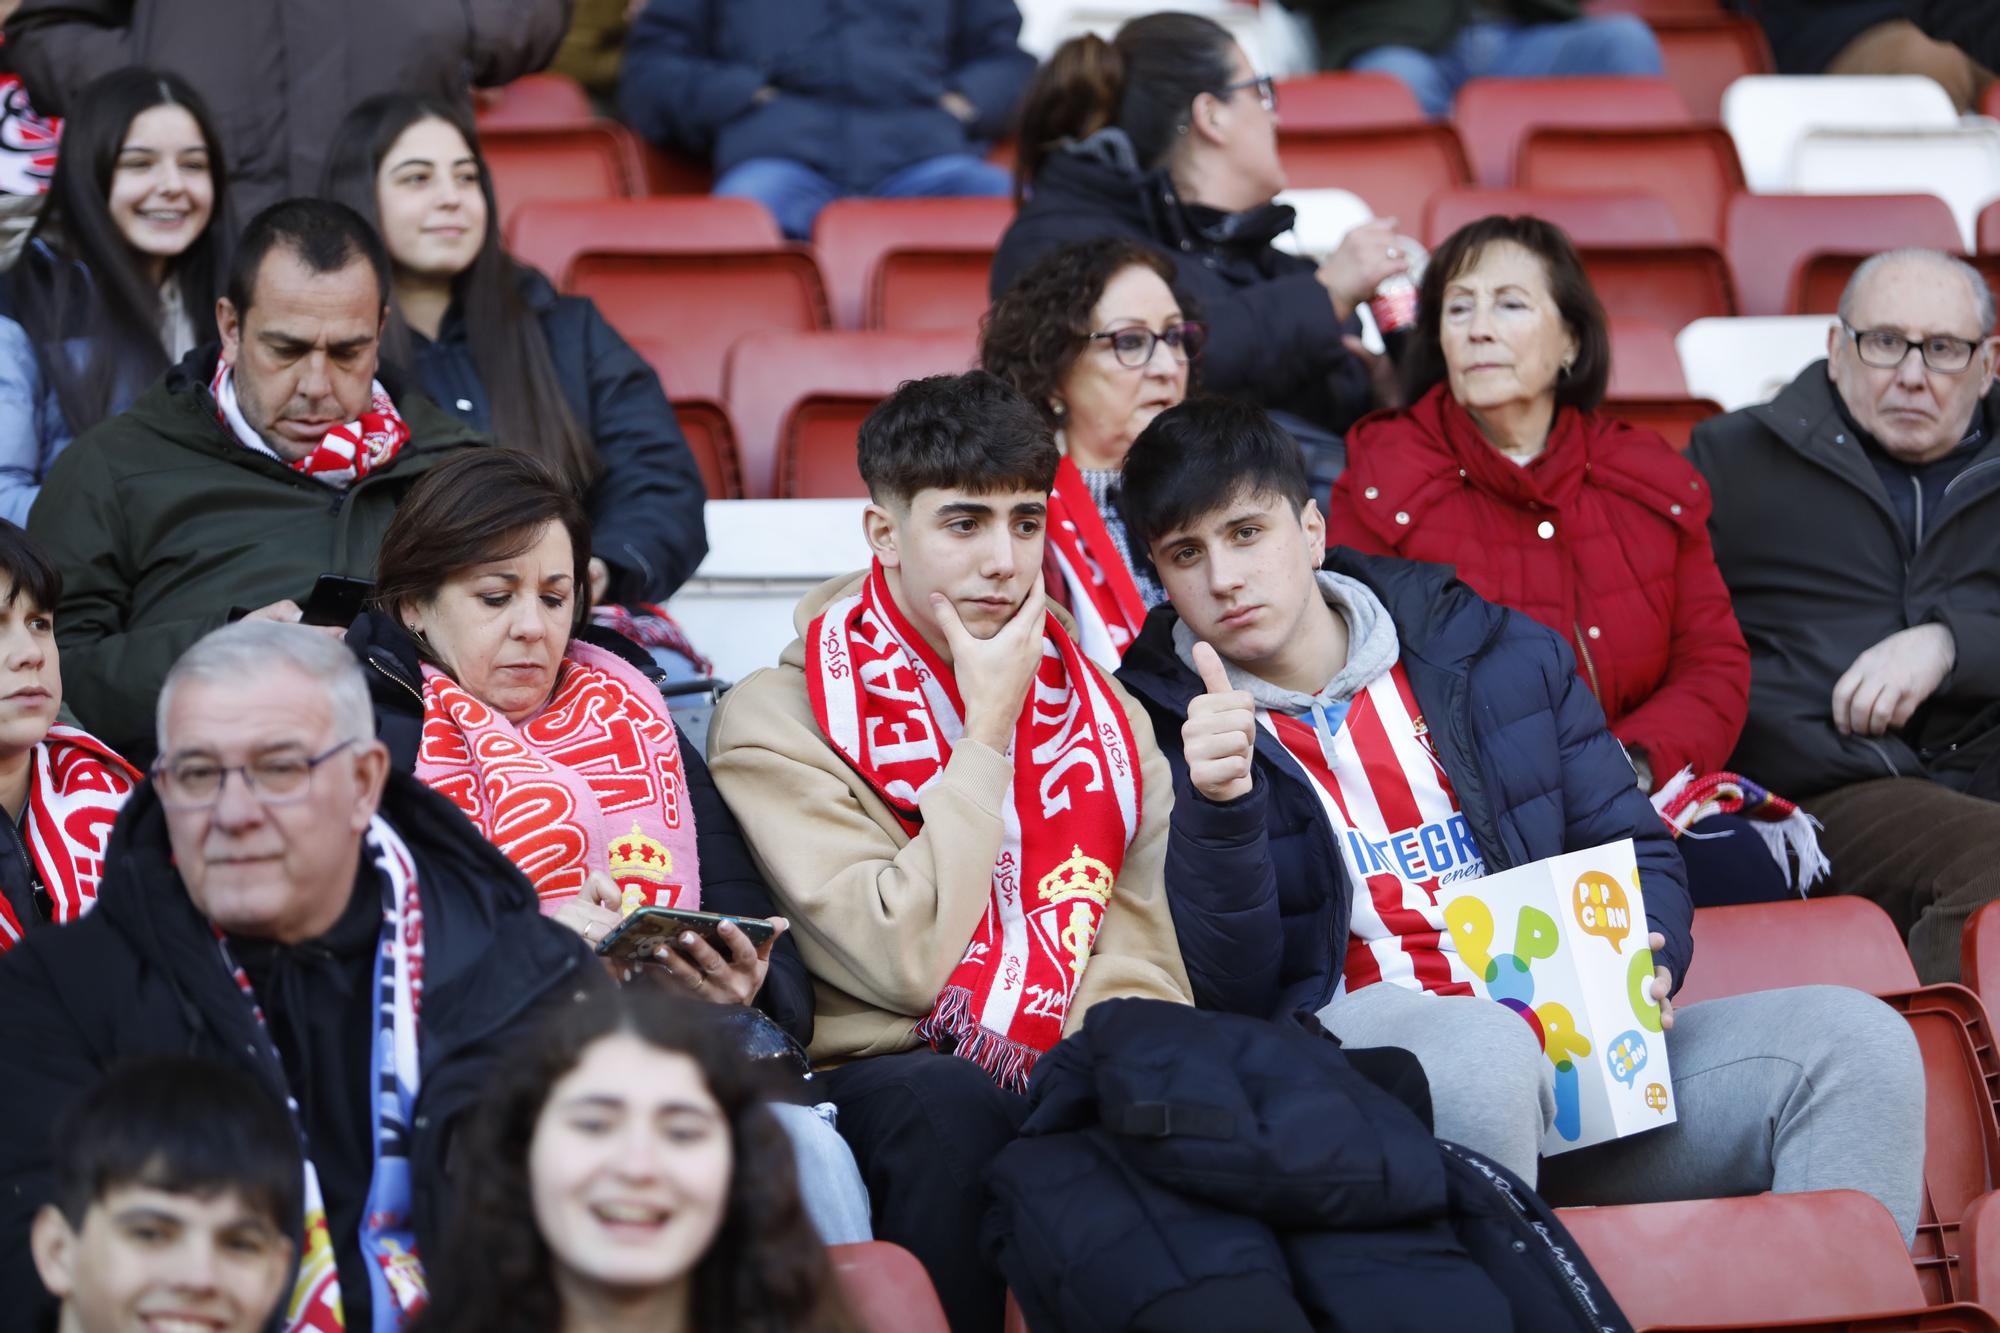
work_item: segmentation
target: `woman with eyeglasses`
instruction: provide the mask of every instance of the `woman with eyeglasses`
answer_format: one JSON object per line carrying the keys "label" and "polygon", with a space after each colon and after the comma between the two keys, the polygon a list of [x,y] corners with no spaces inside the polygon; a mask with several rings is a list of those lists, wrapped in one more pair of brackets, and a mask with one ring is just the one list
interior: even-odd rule
{"label": "woman with eyeglasses", "polygon": [[1293,211],[1272,201],[1286,183],[1277,148],[1275,91],[1220,25],[1199,15],[1162,12],[1126,23],[1109,43],[1091,34],[1067,41],[1043,66],[1022,108],[1018,178],[1024,200],[997,253],[991,277],[992,295],[1000,297],[1035,259],[1062,245],[1108,235],[1141,241],[1175,258],[1182,292],[1200,307],[1214,341],[1202,369],[1206,389],[1250,398],[1282,416],[1327,481],[1338,468],[1337,436],[1373,405],[1395,403],[1393,367],[1362,352],[1355,312],[1385,279],[1408,268],[1415,247],[1387,218],[1355,229],[1323,264],[1285,253],[1271,243],[1293,225]]}
{"label": "woman with eyeglasses", "polygon": [[1572,244],[1561,230],[1539,218],[1493,216],[1460,228],[1432,254],[1423,280],[1406,375],[1411,407],[1362,420],[1349,435],[1349,467],[1332,490],[1328,544],[1451,566],[1477,593],[1536,619],[1563,637],[1634,767],[1635,780],[1676,827],[1696,906],[1790,898],[1793,856],[1803,886],[1823,863],[1809,819],[1724,768],[1749,713],[1750,657],[1709,542],[1707,483],[1659,436],[1600,413],[1611,366],[1605,317]]}
{"label": "woman with eyeglasses", "polygon": [[1044,415],[1063,453],[1050,502],[1047,585],[1077,618],[1083,650],[1107,670],[1115,670],[1150,607],[1165,599],[1144,552],[1129,544],[1117,496],[1120,471],[1133,442],[1155,417],[1187,396],[1194,360],[1204,345],[1203,325],[1190,321],[1172,285],[1176,266],[1156,251],[1138,241],[1109,237],[1061,247],[1034,262],[994,304],[983,322],[980,356],[983,368],[1006,380]]}

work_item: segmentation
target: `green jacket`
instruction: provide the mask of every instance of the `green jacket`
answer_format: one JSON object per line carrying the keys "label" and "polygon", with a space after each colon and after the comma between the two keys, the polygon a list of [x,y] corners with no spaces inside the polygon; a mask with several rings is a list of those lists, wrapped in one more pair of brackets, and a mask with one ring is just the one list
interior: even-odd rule
{"label": "green jacket", "polygon": [[1312,21],[1318,36],[1322,69],[1341,69],[1363,52],[1381,46],[1409,47],[1433,53],[1443,50],[1465,25],[1483,17],[1502,17],[1521,24],[1573,20],[1581,15],[1581,0],[1440,0],[1288,0],[1288,8]]}
{"label": "green jacket", "polygon": [[53,560],[65,581],[56,623],[66,700],[87,729],[138,763],[153,755],[155,698],[170,666],[193,641],[239,614],[287,598],[303,602],[322,572],[372,578],[378,549],[399,501],[423,472],[461,448],[485,444],[485,439],[417,394],[397,397],[412,437],[391,464],[345,491],[336,491],[244,446],[220,423],[209,386],[219,352],[210,344],[173,367],[126,411],[82,435],[57,457],[29,516],[28,531]]}

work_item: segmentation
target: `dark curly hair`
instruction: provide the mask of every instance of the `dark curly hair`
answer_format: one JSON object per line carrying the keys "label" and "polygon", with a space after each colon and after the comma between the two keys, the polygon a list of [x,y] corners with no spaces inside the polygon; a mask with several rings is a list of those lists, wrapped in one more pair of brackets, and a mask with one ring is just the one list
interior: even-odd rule
{"label": "dark curly hair", "polygon": [[557,1333],[563,1323],[551,1252],[536,1226],[527,1164],[531,1141],[552,1088],[596,1041],[621,1034],[694,1059],[728,1122],[735,1164],[722,1225],[692,1275],[692,1327],[741,1333],[863,1333],[838,1289],[829,1259],[800,1201],[789,1138],[763,1104],[769,1090],[759,1069],[740,1054],[733,1026],[717,1022],[709,1006],[637,986],[597,988],[563,1003],[503,1060],[453,1155],[460,1162],[444,1247],[430,1262],[430,1304],[414,1326],[415,1333]]}
{"label": "dark curly hair", "polygon": [[[1127,267],[1142,267],[1155,273],[1172,289],[1177,273],[1172,259],[1142,243],[1117,236],[1069,244],[1046,254],[1028,267],[994,303],[982,321],[980,365],[1009,383],[1040,412],[1053,430],[1060,423],[1050,401],[1085,348],[1092,313],[1109,282]],[[1185,319],[1197,319],[1188,302],[1176,292]]]}

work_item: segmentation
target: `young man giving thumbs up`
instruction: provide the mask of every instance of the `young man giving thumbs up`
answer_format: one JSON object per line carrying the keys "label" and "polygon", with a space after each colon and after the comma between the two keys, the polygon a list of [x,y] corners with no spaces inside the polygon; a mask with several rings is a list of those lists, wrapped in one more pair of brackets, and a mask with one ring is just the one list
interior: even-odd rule
{"label": "young man giving thumbs up", "polygon": [[[1616,1203],[1828,1188],[1861,1188],[1884,1202],[1909,1238],[1918,1216],[1922,1153],[1922,1072],[1907,1024],[1879,1000],[1841,987],[1808,987],[1709,1001],[1674,1014],[1668,998],[1692,956],[1684,866],[1560,639],[1525,617],[1482,600],[1443,567],[1329,551],[1296,444],[1255,407],[1197,398],[1161,414],[1136,441],[1122,474],[1127,531],[1150,555],[1171,602],[1152,611],[1117,675],[1145,705],[1175,774],[1175,803],[1166,861],[1168,897],[1198,1005],[1278,1018],[1310,1010],[1349,1047],[1400,1046],[1417,1056],[1431,1083],[1435,1133],[1491,1155],[1558,1202]],[[1476,993],[1437,906],[1439,889],[1497,870],[1630,837],[1641,869],[1679,1112],[1677,1124],[1538,1163],[1538,1147],[1554,1113],[1552,1067],[1521,1017]]]}

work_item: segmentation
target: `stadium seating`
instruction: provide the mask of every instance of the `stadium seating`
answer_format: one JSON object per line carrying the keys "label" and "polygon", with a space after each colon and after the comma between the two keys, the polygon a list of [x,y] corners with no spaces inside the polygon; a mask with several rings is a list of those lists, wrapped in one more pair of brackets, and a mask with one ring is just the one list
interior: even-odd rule
{"label": "stadium seating", "polygon": [[2000,201],[1995,201],[1984,208],[1979,216],[1976,235],[1977,249],[1980,254],[2000,254]]}
{"label": "stadium seating", "polygon": [[621,125],[610,121],[589,121],[567,125],[502,127],[481,131],[481,148],[501,211],[503,226],[515,210],[528,201],[603,200],[641,194],[645,188],[645,171],[639,140]]}
{"label": "stadium seating", "polygon": [[743,494],[741,473],[732,423],[725,408],[719,403],[707,399],[681,398],[672,403],[673,412],[701,471],[706,491],[710,499],[739,499]]}
{"label": "stadium seating", "polygon": [[[1808,256],[1801,260],[1790,285],[1787,299],[1788,308],[1795,314],[1824,314],[1837,312],[1839,297],[1854,272],[1871,254],[1851,252],[1820,252]],[[2000,301],[2000,254],[1976,254],[1965,258],[1982,276]]]}
{"label": "stadium seating", "polygon": [[1518,150],[1516,176],[1519,187],[1538,190],[1635,190],[1659,194],[1673,211],[1686,240],[1720,243],[1728,202],[1745,184],[1732,139],[1714,125],[1647,129],[1538,129],[1531,133]]}
{"label": "stadium seating", "polygon": [[1773,73],[1772,55],[1762,29],[1752,18],[1713,11],[1705,14],[1650,14],[1647,19],[1660,45],[1667,78],[1680,93],[1692,113],[1702,121],[1719,121],[1723,91],[1738,77]]}
{"label": "stadium seating", "polygon": [[1817,196],[1741,194],[1731,201],[1726,230],[1726,243],[1743,315],[1776,315],[1786,313],[1795,275],[1806,258],[1817,252],[1868,253],[1908,245],[1963,252],[1958,225],[1942,199],[1930,194]]}
{"label": "stadium seating", "polygon": [[1845,984],[1879,994],[1908,991],[1920,984],[1901,936],[1888,914],[1870,900],[1854,896],[1832,896],[1795,901],[1698,909],[1693,917],[1694,958],[1675,1003],[1686,1005],[1706,999],[1789,986],[1824,983]]}
{"label": "stadium seating", "polygon": [[2000,1063],[1996,1062],[1989,1021],[1977,997],[1960,985],[1934,985],[1882,998],[1903,1013],[1917,1039],[1925,1071],[1925,1201],[1912,1251],[1928,1299],[1935,1303],[1964,1298],[1965,1288],[1958,1231],[1965,1213],[1977,1198],[1995,1189],[2000,1156],[2000,1118],[1996,1118],[1995,1097],[2000,1091]]}
{"label": "stadium seating", "polygon": [[1823,317],[1762,317],[1730,319],[1702,319],[1680,331],[1675,342],[1691,394],[1717,401],[1728,412],[1770,400],[1807,366],[1826,355],[1830,321]]}
{"label": "stadium seating", "polygon": [[1975,245],[1979,210],[2000,195],[2000,123],[1971,122],[1946,128],[1811,130],[1798,140],[1793,150],[1792,187],[1802,193],[1843,195],[1860,194],[1930,193],[1943,198],[1957,222],[1965,248]]}
{"label": "stadium seating", "polygon": [[1692,124],[1692,116],[1678,91],[1666,80],[1625,77],[1556,77],[1533,79],[1478,78],[1469,81],[1461,88],[1453,109],[1453,121],[1468,150],[1477,182],[1487,187],[1504,187],[1515,183],[1515,152],[1523,139],[1534,129],[1558,126],[1597,128],[1620,126],[1667,127]]}
{"label": "stadium seating", "polygon": [[889,1242],[872,1241],[830,1247],[828,1254],[843,1294],[868,1333],[949,1333],[949,1325],[928,1275],[914,1254]]}
{"label": "stadium seating", "polygon": [[1729,85],[1722,99],[1722,120],[1735,142],[1750,190],[1775,194],[1792,188],[1793,153],[1798,140],[1813,129],[1892,129],[1957,126],[1960,118],[1941,85],[1922,76],[1769,76],[1744,77]]}
{"label": "stadium seating", "polygon": [[552,72],[524,75],[500,89],[480,90],[476,95],[476,122],[482,136],[496,129],[567,126],[593,119],[596,114],[588,95],[578,83],[568,76]]}
{"label": "stadium seating", "polygon": [[1611,349],[1610,397],[1621,399],[1669,399],[1686,397],[1687,386],[1674,345],[1673,330],[1651,320],[1633,318],[1613,313],[1607,320]]}
{"label": "stadium seating", "polygon": [[888,328],[901,330],[975,327],[987,304],[987,277],[995,250],[1014,213],[1012,201],[1002,198],[948,198],[834,200],[817,216],[812,241],[828,284],[837,328]]}
{"label": "stadium seating", "polygon": [[[1961,938],[1961,969],[1963,982],[1977,993],[1990,1010],[2000,1006],[2000,902],[1990,902],[1976,911],[1968,922]],[[2000,1298],[2000,1289],[1996,1289],[1995,1296]]]}
{"label": "stadium seating", "polygon": [[1283,131],[1336,131],[1416,124],[1426,120],[1421,107],[1407,85],[1393,76],[1382,72],[1341,71],[1281,80],[1276,85]]}
{"label": "stadium seating", "polygon": [[2000,1308],[2000,1193],[1988,1193],[1973,1201],[1962,1216],[1959,1235],[1966,1300],[1991,1308]]}
{"label": "stadium seating", "polygon": [[1426,244],[1433,248],[1465,224],[1493,214],[1531,214],[1556,224],[1579,246],[1640,245],[1673,245],[1684,239],[1672,210],[1658,194],[1634,191],[1548,191],[1516,188],[1447,190],[1431,198],[1423,231]]}
{"label": "stadium seating", "polygon": [[1606,399],[1601,411],[1634,427],[1654,431],[1678,451],[1685,452],[1689,446],[1694,428],[1723,410],[1715,401],[1683,395],[1655,398],[1618,397]]}
{"label": "stadium seating", "polygon": [[1274,201],[1294,208],[1296,215],[1294,226],[1274,239],[1274,247],[1292,253],[1323,259],[1334,252],[1349,231],[1375,217],[1375,210],[1358,195],[1348,190],[1323,188],[1319,189],[1290,189],[1280,192]]}
{"label": "stadium seating", "polygon": [[1741,1198],[1560,1210],[1559,1215],[1636,1329],[1667,1325],[1741,1328],[1776,1321],[1907,1311],[1927,1304],[1894,1219],[1878,1200],[1858,1191],[1839,1190],[1799,1194],[1765,1194]]}
{"label": "stadium seating", "polygon": [[510,253],[560,282],[576,256],[587,250],[603,253],[669,251],[768,250],[786,245],[775,221],[759,202],[744,198],[701,196],[582,202],[534,202],[517,209],[507,222],[506,237]]}
{"label": "stadium seating", "polygon": [[1630,320],[1651,320],[1672,335],[1694,320],[1732,315],[1738,310],[1729,268],[1721,253],[1711,245],[1688,243],[1672,246],[1581,246],[1578,251],[1603,308]]}
{"label": "stadium seating", "polygon": [[1280,123],[1278,147],[1289,187],[1302,189],[1331,187],[1352,191],[1366,201],[1379,216],[1397,218],[1407,229],[1420,227],[1428,200],[1437,192],[1471,183],[1471,169],[1457,134],[1449,125],[1427,124],[1348,131],[1290,132]]}
{"label": "stadium seating", "polygon": [[746,493],[753,497],[848,497],[864,495],[855,463],[855,433],[870,409],[905,380],[968,369],[975,352],[968,332],[911,334],[868,332],[760,334],[743,339],[728,352],[725,399],[736,427]]}

